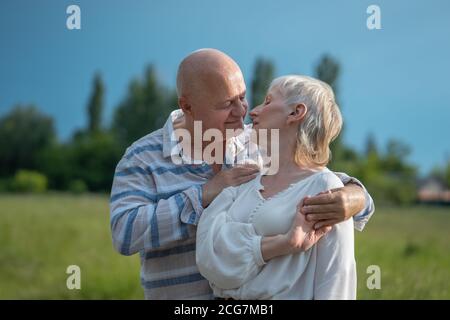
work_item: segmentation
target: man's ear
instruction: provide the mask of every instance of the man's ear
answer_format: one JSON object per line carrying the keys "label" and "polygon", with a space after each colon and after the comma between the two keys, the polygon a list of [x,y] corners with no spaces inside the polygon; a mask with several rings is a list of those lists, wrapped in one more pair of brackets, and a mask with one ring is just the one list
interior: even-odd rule
{"label": "man's ear", "polygon": [[192,113],[192,107],[189,103],[186,97],[183,96],[178,98],[178,104],[180,108],[183,112],[185,114],[191,115]]}
{"label": "man's ear", "polygon": [[297,104],[294,108],[293,112],[290,113],[287,120],[288,124],[302,121],[305,116],[307,112],[307,108],[305,104],[301,103],[302,104]]}

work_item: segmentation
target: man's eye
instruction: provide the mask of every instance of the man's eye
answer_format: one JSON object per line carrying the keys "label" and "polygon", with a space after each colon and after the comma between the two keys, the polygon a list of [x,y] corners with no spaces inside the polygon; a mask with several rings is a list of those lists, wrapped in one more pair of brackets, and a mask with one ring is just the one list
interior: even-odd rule
{"label": "man's eye", "polygon": [[241,96],[240,99],[242,101],[246,100],[245,99],[245,95],[243,96]]}

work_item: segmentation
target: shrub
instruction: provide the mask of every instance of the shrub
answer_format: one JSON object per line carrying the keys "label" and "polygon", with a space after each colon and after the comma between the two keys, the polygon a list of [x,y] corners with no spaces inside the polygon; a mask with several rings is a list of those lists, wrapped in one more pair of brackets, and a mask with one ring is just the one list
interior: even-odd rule
{"label": "shrub", "polygon": [[25,170],[18,170],[12,180],[11,185],[11,191],[20,192],[28,192],[35,193],[46,192],[48,183],[46,176],[38,172]]}

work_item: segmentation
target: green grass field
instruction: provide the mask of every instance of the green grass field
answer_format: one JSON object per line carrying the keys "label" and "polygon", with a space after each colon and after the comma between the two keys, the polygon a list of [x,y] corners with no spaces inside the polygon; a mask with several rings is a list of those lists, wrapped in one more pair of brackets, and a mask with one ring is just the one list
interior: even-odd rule
{"label": "green grass field", "polygon": [[[139,283],[139,256],[124,257],[115,252],[112,246],[109,225],[108,196],[92,195],[77,196],[62,194],[41,195],[0,195],[0,299],[143,299],[143,293]],[[413,207],[409,208],[380,208],[362,233],[356,232],[355,240],[356,258],[358,269],[358,299],[450,299],[450,208]],[[78,265],[81,269],[81,290],[68,290],[66,286],[66,268],[70,265]],[[369,290],[366,286],[367,275],[366,270],[369,265],[378,265],[381,269],[381,289]]]}

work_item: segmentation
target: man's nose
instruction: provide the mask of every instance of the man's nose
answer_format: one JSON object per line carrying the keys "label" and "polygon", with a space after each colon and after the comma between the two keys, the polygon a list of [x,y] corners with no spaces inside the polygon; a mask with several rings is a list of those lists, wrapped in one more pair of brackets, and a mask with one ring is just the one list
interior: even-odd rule
{"label": "man's nose", "polygon": [[235,108],[233,108],[233,115],[236,116],[241,117],[245,116],[245,115],[247,111],[247,102],[246,100],[242,101],[240,99],[238,103],[237,103]]}

